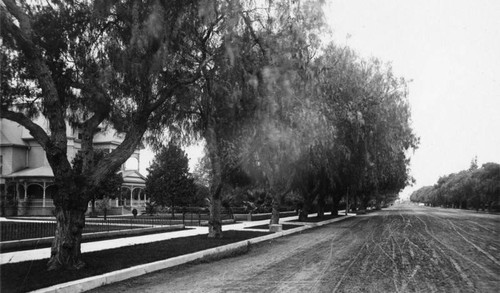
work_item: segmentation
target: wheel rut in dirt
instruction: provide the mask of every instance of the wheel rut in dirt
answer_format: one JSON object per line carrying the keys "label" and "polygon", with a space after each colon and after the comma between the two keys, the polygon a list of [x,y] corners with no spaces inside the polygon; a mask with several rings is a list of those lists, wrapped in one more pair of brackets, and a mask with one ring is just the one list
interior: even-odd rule
{"label": "wheel rut in dirt", "polygon": [[95,292],[133,292],[138,291],[163,292],[167,289],[172,292],[370,292],[496,292],[500,286],[499,245],[499,232],[500,216],[414,206],[401,205],[303,232],[253,246],[248,254],[209,263],[180,266],[119,283],[96,289]]}

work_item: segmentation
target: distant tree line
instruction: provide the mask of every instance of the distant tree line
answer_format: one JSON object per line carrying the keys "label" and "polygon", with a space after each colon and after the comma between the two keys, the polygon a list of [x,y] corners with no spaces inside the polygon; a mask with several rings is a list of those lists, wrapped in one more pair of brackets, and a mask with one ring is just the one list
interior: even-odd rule
{"label": "distant tree line", "polygon": [[492,211],[493,210],[500,210],[500,164],[496,163],[485,163],[479,168],[474,160],[469,169],[447,175],[439,178],[436,184],[432,186],[425,186],[413,192],[410,197],[410,201],[423,203],[429,206],[438,206],[450,208],[454,208],[484,210]]}

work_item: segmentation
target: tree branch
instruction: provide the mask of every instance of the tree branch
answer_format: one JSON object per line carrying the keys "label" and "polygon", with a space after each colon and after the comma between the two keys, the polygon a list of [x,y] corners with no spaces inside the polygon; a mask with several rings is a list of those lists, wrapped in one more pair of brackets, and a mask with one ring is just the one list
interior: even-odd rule
{"label": "tree branch", "polygon": [[249,19],[248,15],[246,15],[242,12],[240,11],[239,15],[240,14],[249,30],[250,33],[254,39],[257,45],[258,44],[261,51],[265,59],[266,58],[267,60],[267,52],[262,43],[260,39],[256,34],[252,26],[251,20]]}
{"label": "tree branch", "polygon": [[[65,110],[62,106],[59,97],[51,72],[42,59],[41,53],[33,42],[32,37],[33,30],[31,26],[31,21],[29,16],[12,0],[4,0],[5,8],[0,4],[0,14],[1,22],[4,27],[11,35],[17,43],[18,49],[23,52],[31,65],[34,74],[42,90],[43,96],[43,104],[46,111],[45,115],[49,122],[51,133],[53,139],[52,143],[57,146],[59,150],[66,150],[67,144],[65,118]],[[11,18],[7,16],[7,11],[19,22],[19,26],[15,25]],[[47,146],[47,141],[40,141],[41,145],[43,143]],[[42,137],[36,134],[35,138]]]}
{"label": "tree branch", "polygon": [[21,125],[26,128],[35,139],[39,142],[43,149],[47,149],[47,146],[50,140],[48,135],[43,128],[38,125],[32,121],[28,117],[21,113],[11,111],[2,109],[2,118],[9,119],[7,120],[13,121]]}
{"label": "tree branch", "polygon": [[104,179],[110,170],[114,170],[120,166],[123,162],[133,154],[143,137],[148,125],[148,118],[141,115],[135,115],[135,116],[132,122],[133,125],[130,130],[126,135],[122,143],[108,155],[103,158],[98,164],[88,179],[90,186],[97,186],[103,178]]}

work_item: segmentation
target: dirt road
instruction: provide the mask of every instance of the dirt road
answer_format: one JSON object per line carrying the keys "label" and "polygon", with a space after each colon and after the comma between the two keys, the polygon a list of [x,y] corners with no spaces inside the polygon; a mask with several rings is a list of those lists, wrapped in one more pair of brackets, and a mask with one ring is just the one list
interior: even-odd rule
{"label": "dirt road", "polygon": [[500,216],[464,211],[399,205],[389,209],[357,217],[255,246],[247,254],[210,263],[183,266],[155,273],[98,289],[93,292],[499,292],[500,284]]}

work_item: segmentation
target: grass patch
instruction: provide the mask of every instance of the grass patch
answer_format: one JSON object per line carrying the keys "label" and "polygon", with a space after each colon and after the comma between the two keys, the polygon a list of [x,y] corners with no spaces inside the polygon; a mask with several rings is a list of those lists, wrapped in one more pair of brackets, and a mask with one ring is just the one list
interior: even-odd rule
{"label": "grass patch", "polygon": [[[111,240],[120,238],[124,238],[147,235],[163,233],[168,233],[183,230],[190,230],[193,228],[186,228],[182,229],[174,229],[166,231],[165,230],[151,231],[152,230],[135,233],[132,235],[105,235],[105,234],[89,239],[83,239],[81,243],[85,243],[106,240]],[[2,253],[17,251],[30,250],[35,249],[46,248],[51,247],[51,243],[39,243],[32,245],[27,245],[9,248],[3,248]],[[128,230],[123,230],[126,231]]]}
{"label": "grass patch", "polygon": [[34,261],[1,265],[0,268],[0,290],[2,293],[9,292],[24,292],[47,287],[57,284],[88,277],[102,274],[138,265],[166,259],[232,243],[269,234],[264,232],[244,231],[236,231],[232,230],[224,232],[224,238],[220,239],[211,239],[207,238],[207,234],[201,235],[178,238],[138,245],[94,252],[82,254],[87,266],[79,271],[47,271],[46,265],[47,259]]}
{"label": "grass patch", "polygon": [[[49,237],[54,236],[56,227],[56,222],[25,222],[3,221],[0,224],[0,241],[5,241],[38,238]],[[107,223],[99,224],[91,223],[87,223],[83,229],[83,233],[90,233],[112,231],[147,227],[148,226],[118,225],[114,225]]]}
{"label": "grass patch", "polygon": [[315,223],[328,220],[337,218],[345,216],[343,215],[333,215],[335,216],[329,215],[324,215],[324,216],[320,218],[318,217],[308,217],[305,221],[293,220],[289,222],[308,222]]}
{"label": "grass patch", "polygon": [[[246,227],[245,229],[263,229],[268,230],[269,228],[269,224],[265,224],[263,225],[254,226],[250,227]],[[283,230],[287,230],[295,228],[301,227],[301,225],[294,225],[286,224],[282,224],[282,228]]]}

